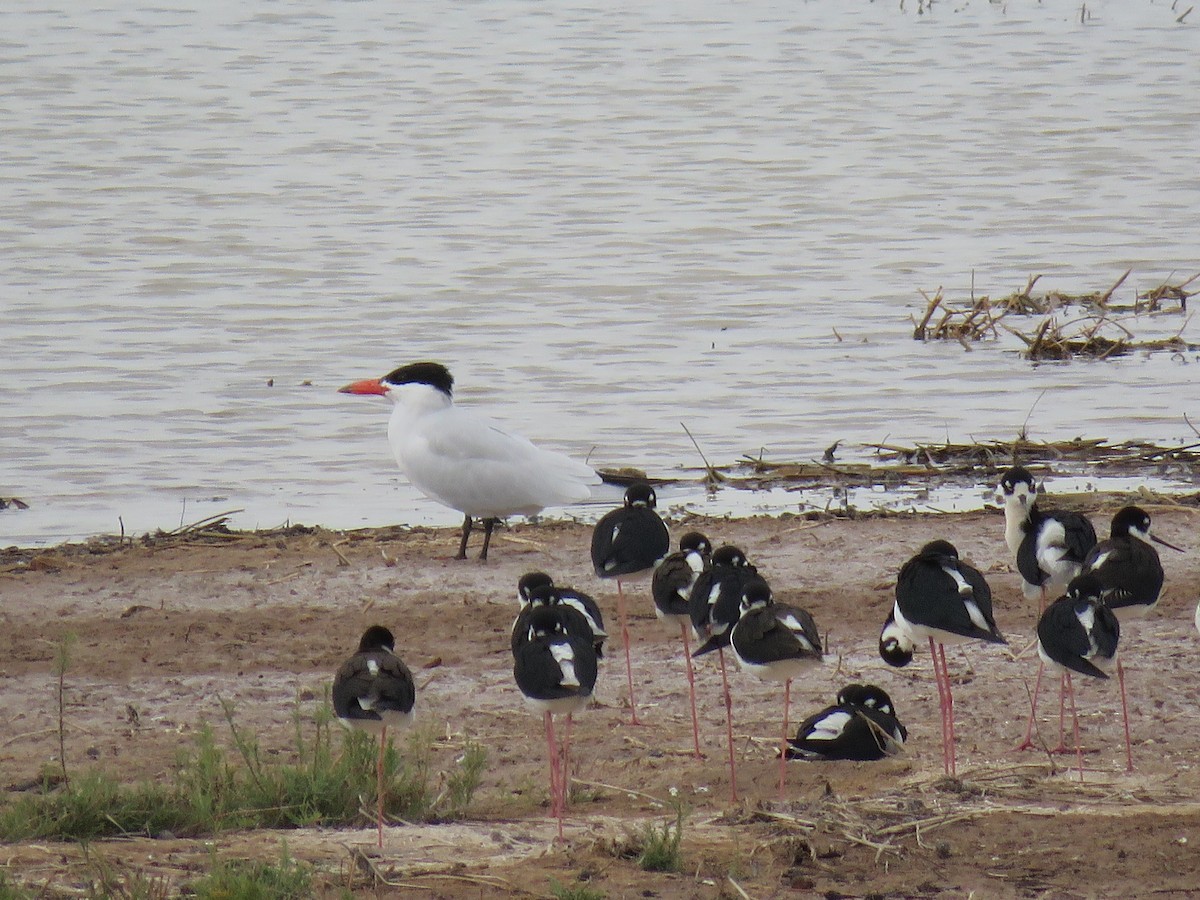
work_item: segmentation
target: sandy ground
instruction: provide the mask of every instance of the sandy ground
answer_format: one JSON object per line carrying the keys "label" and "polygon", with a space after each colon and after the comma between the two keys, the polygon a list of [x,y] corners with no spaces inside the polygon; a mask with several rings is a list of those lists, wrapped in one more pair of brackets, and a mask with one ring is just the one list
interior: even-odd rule
{"label": "sandy ground", "polygon": [[[66,633],[78,635],[66,681],[67,757],[73,773],[97,765],[130,782],[164,777],[201,721],[213,722],[225,742],[218,697],[235,702],[240,723],[254,727],[266,752],[289,753],[297,697],[320,697],[367,624],[385,623],[397,634],[399,652],[418,675],[420,716],[438,732],[436,765],[448,766],[469,737],[488,748],[488,772],[464,823],[390,826],[380,855],[371,828],[237,833],[196,840],[123,839],[91,845],[112,864],[184,884],[205,868],[211,852],[277,858],[281,839],[294,856],[317,864],[331,886],[391,897],[551,896],[552,884],[587,885],[609,897],[1063,897],[1200,896],[1200,710],[1195,666],[1200,644],[1191,620],[1200,591],[1195,506],[1155,507],[1155,530],[1188,551],[1164,554],[1168,585],[1157,614],[1124,634],[1136,772],[1125,774],[1117,684],[1087,681],[1078,690],[1088,765],[1081,784],[1071,757],[1010,750],[1023,732],[1037,656],[1029,651],[1037,610],[1023,600],[1004,545],[1002,513],[824,520],[794,518],[672,522],[673,535],[693,526],[744,548],[783,600],[810,608],[827,639],[827,662],[793,687],[792,722],[826,705],[844,683],[866,679],[889,690],[911,735],[905,755],[879,763],[792,762],[785,800],[777,797],[775,749],[781,721],[781,689],[734,671],[739,803],[731,801],[718,670],[711,656],[697,664],[705,760],[693,760],[680,641],[654,619],[645,583],[635,586],[631,624],[634,679],[646,726],[629,727],[614,591],[590,574],[588,526],[559,523],[515,526],[498,533],[490,562],[454,562],[455,532],[419,529],[175,538],[96,553],[80,547],[0,552],[0,787],[26,787],[58,752],[53,658]],[[576,718],[575,794],[562,844],[552,840],[541,724],[513,686],[508,638],[519,575],[539,568],[600,598],[613,633],[593,708]],[[943,779],[937,699],[927,652],[904,671],[884,666],[875,648],[899,567],[923,542],[945,536],[989,576],[996,598],[996,617],[1013,650],[973,645],[949,653],[958,717],[960,780]],[[76,845],[45,842],[0,846],[12,877],[68,890],[86,879],[82,853]],[[621,853],[640,828],[668,820],[672,787],[686,807],[682,874],[648,874]],[[1044,694],[1040,730],[1048,747],[1057,741],[1054,693]],[[1090,510],[1103,533],[1120,498]]]}

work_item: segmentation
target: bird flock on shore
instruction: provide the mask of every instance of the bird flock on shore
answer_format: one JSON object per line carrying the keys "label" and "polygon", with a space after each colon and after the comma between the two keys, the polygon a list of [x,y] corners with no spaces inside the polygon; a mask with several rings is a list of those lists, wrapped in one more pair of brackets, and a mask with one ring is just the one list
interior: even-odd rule
{"label": "bird flock on shore", "polygon": [[[591,563],[601,584],[615,582],[630,726],[643,725],[635,695],[627,610],[633,586],[647,583],[657,617],[679,634],[688,687],[695,759],[702,759],[693,661],[715,651],[722,678],[731,798],[738,801],[733,716],[727,650],[741,669],[783,686],[778,790],[785,797],[788,761],[798,759],[878,760],[898,752],[908,736],[889,695],[876,685],[847,684],[833,704],[805,718],[793,736],[789,724],[791,682],[822,661],[824,650],[815,620],[806,609],[775,600],[769,580],[736,545],[718,545],[696,530],[683,534],[672,553],[668,528],[657,512],[655,489],[644,481],[629,485],[622,505],[603,516],[592,529]],[[1027,599],[1041,603],[1035,643],[1040,661],[1025,736],[1014,750],[1032,749],[1038,699],[1046,667],[1060,675],[1059,744],[1050,752],[1075,753],[1080,780],[1085,771],[1071,675],[1119,679],[1128,771],[1134,770],[1123,669],[1118,653],[1122,622],[1148,615],[1158,603],[1165,575],[1153,542],[1181,550],[1150,533],[1150,516],[1136,505],[1119,509],[1103,542],[1085,515],[1043,506],[1033,474],[1016,465],[1002,474],[998,487],[1005,509],[1004,538]],[[423,361],[400,367],[382,378],[357,381],[341,389],[343,393],[387,397],[395,404],[387,433],[396,461],[412,484],[430,498],[465,515],[457,558],[464,559],[474,519],[482,520],[485,532],[479,558],[486,560],[493,530],[501,518],[585,500],[599,479],[590,467],[537,446],[470,410],[452,404],[453,378],[443,365]],[[546,572],[528,572],[517,583],[518,610],[511,633],[514,684],[542,718],[547,745],[551,809],[560,835],[568,801],[573,717],[592,701],[608,639],[600,604],[585,592],[558,583]],[[1007,646],[993,616],[992,591],[982,573],[960,557],[954,545],[942,538],[929,541],[899,569],[893,603],[879,634],[879,655],[888,666],[905,667],[927,642],[939,700],[944,774],[957,776],[954,700],[944,645],[974,641]],[[335,714],[345,723],[380,735],[377,809],[380,846],[383,838],[382,758],[387,733],[409,723],[417,697],[411,673],[396,655],[392,632],[375,624],[364,633],[357,650],[336,672],[333,691]],[[1069,705],[1074,739],[1066,742],[1065,715]]]}

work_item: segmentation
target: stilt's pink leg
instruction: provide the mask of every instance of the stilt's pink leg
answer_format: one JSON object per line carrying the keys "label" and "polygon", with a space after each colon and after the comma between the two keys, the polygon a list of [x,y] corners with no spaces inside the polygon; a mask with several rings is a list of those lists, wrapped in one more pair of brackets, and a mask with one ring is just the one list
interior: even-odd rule
{"label": "stilt's pink leg", "polygon": [[570,767],[570,748],[573,720],[573,714],[567,713],[566,726],[564,739],[562,743],[562,766],[560,774],[561,809],[565,812],[569,801]]}
{"label": "stilt's pink leg", "polygon": [[947,775],[951,774],[951,769],[949,753],[949,739],[948,728],[946,687],[944,683],[938,651],[938,645],[931,636],[929,640],[931,658],[933,665],[936,685],[938,691],[942,733],[943,760],[944,770]]}
{"label": "stilt's pink leg", "polygon": [[1117,672],[1121,695],[1122,708],[1124,723],[1125,738],[1127,755],[1127,772],[1134,772],[1134,767],[1132,758],[1131,743],[1131,739],[1126,695],[1123,666],[1120,660],[1118,660]]}
{"label": "stilt's pink leg", "polygon": [[1032,738],[1038,700],[1044,669],[1044,663],[1040,658],[1031,704],[1031,710],[1024,738],[1020,744],[1015,747],[1013,751],[1022,751],[1035,748]]}
{"label": "stilt's pink leg", "polygon": [[1070,706],[1073,722],[1073,729],[1079,776],[1081,783],[1084,779],[1083,758],[1082,747],[1080,737],[1076,705],[1073,690],[1073,685],[1070,672],[1066,671],[1064,675],[1066,687],[1070,700]]}
{"label": "stilt's pink leg", "polygon": [[1065,706],[1067,691],[1070,685],[1069,674],[1065,669],[1060,677],[1060,716],[1059,741],[1058,746],[1050,751],[1052,753],[1065,753],[1070,752],[1070,748],[1065,744]]}
{"label": "stilt's pink leg", "polygon": [[703,758],[700,746],[697,707],[696,702],[694,668],[690,650],[689,627],[687,623],[681,623],[681,629],[684,651],[684,656],[686,661],[693,730],[694,746],[694,757],[698,760]]}
{"label": "stilt's pink leg", "polygon": [[945,655],[944,645],[939,644],[938,648],[941,665],[942,677],[945,685],[947,730],[949,749],[949,775],[956,777],[956,738],[954,722],[954,703],[952,693],[952,687]]}
{"label": "stilt's pink leg", "polygon": [[723,648],[719,648],[718,652],[721,670],[727,721],[727,736],[730,774],[731,778],[731,797],[733,802],[738,802],[736,779],[736,770],[732,713],[732,698],[729,688]]}
{"label": "stilt's pink leg", "polygon": [[787,757],[789,722],[790,690],[791,679],[785,679],[783,727],[780,751],[780,764],[779,797],[781,801],[785,799],[785,786],[787,766]]}
{"label": "stilt's pink leg", "polygon": [[632,675],[630,641],[625,601],[621,582],[618,577],[617,581],[618,591],[618,610],[627,671],[627,684],[631,713],[630,724],[635,726],[644,724],[638,718]]}
{"label": "stilt's pink leg", "polygon": [[555,738],[552,713],[548,710],[544,713],[550,776],[551,813],[558,821],[559,836],[562,837],[562,811],[560,807],[560,798],[561,794],[560,783],[561,778],[559,752]]}
{"label": "stilt's pink leg", "polygon": [[383,842],[383,809],[384,805],[383,794],[383,765],[387,730],[385,725],[382,729],[379,740],[379,751],[377,761],[377,821],[378,847],[382,850]]}

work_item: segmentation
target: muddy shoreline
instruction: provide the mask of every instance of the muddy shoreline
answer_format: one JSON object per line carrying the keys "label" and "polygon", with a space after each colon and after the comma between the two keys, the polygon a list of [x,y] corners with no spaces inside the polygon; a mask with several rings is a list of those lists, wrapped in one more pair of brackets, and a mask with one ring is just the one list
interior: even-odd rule
{"label": "muddy shoreline", "polygon": [[[65,684],[68,765],[74,773],[98,766],[128,783],[168,778],[180,747],[206,721],[221,735],[219,698],[230,700],[267,752],[287,758],[296,708],[315,703],[366,624],[388,624],[419,683],[419,716],[437,734],[434,765],[449,765],[468,738],[488,748],[488,770],[463,823],[390,826],[383,854],[373,855],[371,828],[230,833],[190,840],[132,838],[95,842],[91,849],[130,871],[160,875],[178,890],[191,879],[211,844],[225,852],[277,859],[281,839],[295,857],[317,865],[322,884],[390,897],[552,895],[552,884],[587,885],[609,897],[828,896],[1134,896],[1151,886],[1180,897],[1200,883],[1197,747],[1200,742],[1200,691],[1192,676],[1200,641],[1191,622],[1200,588],[1194,505],[1150,505],[1156,531],[1187,550],[1163,556],[1168,581],[1158,613],[1125,635],[1136,772],[1125,774],[1116,685],[1084,684],[1079,694],[1088,768],[1082,785],[1064,757],[1009,751],[1023,731],[1036,660],[1026,652],[1037,614],[1022,598],[1004,546],[1002,516],[996,510],[954,515],[826,516],[673,521],[673,536],[693,527],[744,548],[783,599],[810,608],[827,640],[827,663],[793,688],[792,722],[825,705],[850,680],[871,680],[889,690],[911,735],[905,755],[878,763],[793,763],[787,799],[776,797],[773,758],[782,697],[773,686],[735,673],[740,803],[730,803],[716,665],[698,666],[705,761],[690,759],[691,732],[678,639],[656,622],[647,596],[633,606],[631,651],[647,728],[628,727],[619,647],[603,664],[597,704],[579,717],[575,797],[563,846],[552,843],[540,726],[513,687],[507,642],[517,577],[536,567],[593,594],[612,617],[616,597],[588,571],[589,526],[562,522],[518,524],[497,533],[490,562],[454,561],[456,529],[400,528],[337,532],[299,527],[267,533],[202,532],[30,550],[11,548],[0,555],[0,785],[25,787],[58,752],[53,672],[56,648],[69,633],[76,636]],[[996,618],[1014,653],[972,646],[950,657],[959,722],[960,781],[942,779],[936,695],[927,654],[902,671],[881,664],[875,645],[899,567],[922,543],[944,536],[987,575],[996,596]],[[8,871],[20,882],[66,890],[87,882],[89,866],[76,844],[5,844]],[[682,874],[646,873],[623,854],[640,828],[668,820],[671,787],[686,802]],[[1088,501],[1099,531],[1124,498],[1092,498]],[[1053,700],[1044,695],[1039,731],[1053,743]]]}

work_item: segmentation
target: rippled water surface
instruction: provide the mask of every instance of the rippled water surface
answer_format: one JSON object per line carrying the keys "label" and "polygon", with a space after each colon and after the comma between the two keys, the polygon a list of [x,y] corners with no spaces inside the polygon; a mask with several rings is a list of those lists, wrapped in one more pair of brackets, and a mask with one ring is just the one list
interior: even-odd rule
{"label": "rippled water surface", "polygon": [[[911,318],[940,285],[951,298],[1009,294],[1040,272],[1039,289],[1101,291],[1133,267],[1117,298],[1199,272],[1200,25],[1163,0],[1124,0],[1071,2],[938,2],[931,13],[909,2],[693,3],[249,3],[50,10],[19,1],[0,15],[0,327],[5,357],[0,405],[0,495],[25,498],[31,510],[0,513],[0,542],[53,542],[103,532],[171,527],[236,507],[235,525],[453,523],[458,515],[421,499],[396,473],[385,443],[386,406],[337,394],[336,387],[422,357],[445,361],[457,376],[459,402],[478,406],[538,441],[605,465],[635,464],[661,475],[699,462],[683,422],[715,464],[748,454],[807,460],[838,438],[850,459],[867,443],[1011,438],[1026,422],[1031,438],[1197,439],[1182,416],[1200,421],[1197,354],[1143,353],[1104,362],[1030,365],[1009,333],[974,347],[913,342]],[[707,511],[778,506],[773,498],[704,497],[681,488],[666,499]],[[1175,314],[1125,321],[1139,338],[1200,331]]]}

